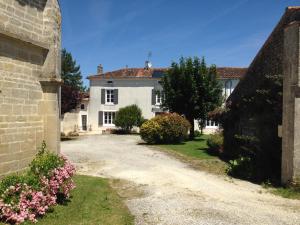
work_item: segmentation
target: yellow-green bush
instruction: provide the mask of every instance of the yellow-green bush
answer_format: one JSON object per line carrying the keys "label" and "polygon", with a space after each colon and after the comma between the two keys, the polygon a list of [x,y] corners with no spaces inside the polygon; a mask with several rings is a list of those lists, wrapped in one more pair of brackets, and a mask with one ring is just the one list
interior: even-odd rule
{"label": "yellow-green bush", "polygon": [[209,138],[207,140],[207,144],[209,148],[209,150],[213,153],[217,154],[222,153],[223,149],[224,141],[223,134],[221,132],[217,132],[217,133],[209,135]]}
{"label": "yellow-green bush", "polygon": [[156,143],[154,144],[161,143],[179,143],[186,139],[187,137],[190,126],[189,122],[185,118],[175,113],[170,114],[160,115],[150,120],[146,121],[141,127],[140,134],[142,139],[148,143]]}

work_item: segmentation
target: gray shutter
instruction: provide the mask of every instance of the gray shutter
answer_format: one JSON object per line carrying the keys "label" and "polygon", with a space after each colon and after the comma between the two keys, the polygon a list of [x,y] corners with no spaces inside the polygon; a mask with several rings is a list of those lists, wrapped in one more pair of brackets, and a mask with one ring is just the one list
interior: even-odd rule
{"label": "gray shutter", "polygon": [[118,102],[118,89],[114,89],[114,104],[116,104],[117,106]]}
{"label": "gray shutter", "polygon": [[152,89],[152,105],[155,105],[156,103],[156,93],[155,89]]}
{"label": "gray shutter", "polygon": [[103,111],[99,111],[98,114],[98,125],[101,126],[103,125]]}
{"label": "gray shutter", "polygon": [[101,89],[101,104],[105,104],[105,89]]}

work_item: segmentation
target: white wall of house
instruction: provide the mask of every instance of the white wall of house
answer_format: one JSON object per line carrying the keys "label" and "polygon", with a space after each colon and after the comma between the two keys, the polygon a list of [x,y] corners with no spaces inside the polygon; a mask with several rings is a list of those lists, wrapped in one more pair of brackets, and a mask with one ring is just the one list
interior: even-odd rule
{"label": "white wall of house", "polygon": [[[78,107],[71,112],[69,112],[64,114],[61,120],[61,132],[65,133],[66,135],[70,132],[79,132],[88,131],[90,126],[89,127],[88,118],[89,100],[87,99],[83,99],[81,103],[77,106]],[[85,127],[83,125],[82,117],[85,116],[86,118],[86,130]]]}
{"label": "white wall of house", "polygon": [[227,99],[233,91],[239,82],[239,79],[222,79],[221,82],[222,82],[223,92],[223,97],[224,95],[226,99]]}
{"label": "white wall of house", "polygon": [[[99,112],[103,112],[103,119],[105,116],[105,112],[107,112],[109,118],[112,113],[117,111],[121,108],[129,105],[136,104],[141,108],[143,117],[149,119],[155,116],[155,111],[161,111],[159,105],[153,105],[152,98],[152,90],[162,90],[161,86],[158,79],[132,79],[119,79],[109,80],[111,79],[91,80],[90,83],[90,92],[89,115],[89,124],[91,124],[91,128],[93,131],[97,130],[101,131],[114,126],[113,124],[105,124],[104,118],[99,124]],[[118,98],[116,104],[112,103],[108,103],[102,104],[102,98],[103,93],[102,89],[111,90],[117,90],[117,97],[115,92],[114,94],[114,98]],[[106,101],[106,95],[105,98]]]}
{"label": "white wall of house", "polygon": [[[90,79],[90,96],[87,111],[81,111],[78,120],[78,124],[82,124],[82,115],[87,115],[88,131],[102,131],[111,128],[115,128],[114,124],[110,124],[115,112],[117,112],[120,108],[135,104],[141,108],[143,117],[147,119],[150,119],[155,116],[155,112],[161,112],[160,105],[158,104],[153,105],[153,97],[152,90],[163,91],[158,79],[126,78],[128,79]],[[222,79],[223,94],[226,100],[227,99],[239,82],[239,79]],[[215,122],[209,121],[204,131],[206,133],[213,133],[220,127]],[[107,95],[108,94],[101,89],[110,90],[117,90],[117,95],[115,91],[112,96],[117,99],[117,103],[110,103],[106,102]],[[198,123],[199,122],[195,121],[195,129],[199,131]],[[105,99],[105,103],[103,105],[103,98]],[[103,92],[105,96],[102,98]],[[100,115],[99,112],[103,112]]]}

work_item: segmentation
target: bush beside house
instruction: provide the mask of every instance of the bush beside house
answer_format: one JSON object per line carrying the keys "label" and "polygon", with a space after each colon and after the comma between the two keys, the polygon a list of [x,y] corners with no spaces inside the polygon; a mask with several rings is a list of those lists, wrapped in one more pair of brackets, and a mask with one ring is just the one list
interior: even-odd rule
{"label": "bush beside house", "polygon": [[190,127],[190,123],[186,119],[179,115],[175,113],[160,115],[155,117],[150,120],[146,121],[141,127],[140,134],[142,139],[146,142],[151,144],[166,143],[179,143],[185,140],[188,136],[188,132]]}
{"label": "bush beside house", "polygon": [[218,132],[210,135],[209,136],[207,140],[207,144],[209,148],[209,150],[212,154],[216,154],[217,155],[223,152],[224,139],[223,136],[222,132]]}
{"label": "bush beside house", "polygon": [[117,113],[116,112],[115,124],[116,126],[121,128],[121,131],[123,131],[123,133],[130,133],[133,127],[137,127],[141,126],[141,125],[144,120],[142,116],[142,112],[140,108],[136,105],[132,105],[122,108],[121,107]]}
{"label": "bush beside house", "polygon": [[51,207],[64,200],[69,198],[70,192],[75,186],[72,177],[75,173],[75,169],[65,157],[57,155],[46,150],[46,146],[44,143],[43,146],[29,166],[29,170],[20,175],[10,175],[1,180],[0,185],[0,221],[1,221],[13,224],[19,224],[28,220],[32,222],[36,222],[38,217],[43,216]]}

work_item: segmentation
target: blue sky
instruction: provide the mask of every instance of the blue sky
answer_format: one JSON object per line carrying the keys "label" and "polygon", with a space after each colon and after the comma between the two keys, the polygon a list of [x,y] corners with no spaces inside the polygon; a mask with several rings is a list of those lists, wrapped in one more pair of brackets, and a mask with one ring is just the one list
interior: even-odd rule
{"label": "blue sky", "polygon": [[62,26],[62,33],[63,47],[70,51],[80,66],[83,76],[95,74],[97,65],[101,63],[105,72],[125,67],[143,67],[149,51],[153,52],[151,60],[155,67],[168,67],[172,61],[176,61],[181,56],[204,56],[209,64],[215,64],[219,66],[248,66],[288,6],[300,5],[298,0],[173,0],[60,0],[63,21]]}

